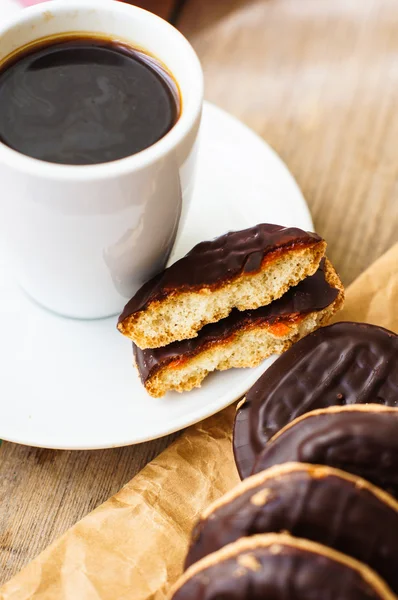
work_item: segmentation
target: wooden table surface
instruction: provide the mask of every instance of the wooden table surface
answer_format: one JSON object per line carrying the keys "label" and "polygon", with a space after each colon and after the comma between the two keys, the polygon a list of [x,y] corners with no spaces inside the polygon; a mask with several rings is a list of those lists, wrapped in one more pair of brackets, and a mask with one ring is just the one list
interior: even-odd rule
{"label": "wooden table surface", "polygon": [[[328,240],[330,256],[347,285],[398,239],[398,117],[398,2],[394,0],[216,0],[187,0],[181,3],[177,24],[195,47],[203,63],[207,89],[207,98],[240,118],[268,141],[287,163],[302,189],[312,211],[317,231]],[[20,446],[4,442],[0,451],[0,581],[5,581],[76,521],[115,492],[145,464],[170,442],[170,438],[122,449],[87,452],[50,451]],[[157,5],[162,11],[172,3],[158,1]]]}

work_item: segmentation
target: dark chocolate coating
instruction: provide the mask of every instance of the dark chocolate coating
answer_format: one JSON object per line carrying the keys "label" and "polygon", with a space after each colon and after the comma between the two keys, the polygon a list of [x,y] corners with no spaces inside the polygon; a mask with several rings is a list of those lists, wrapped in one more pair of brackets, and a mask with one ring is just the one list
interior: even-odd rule
{"label": "dark chocolate coating", "polygon": [[192,576],[183,586],[174,593],[172,600],[373,600],[383,598],[363,577],[358,571],[321,554],[284,545],[279,547],[279,552],[275,553],[274,547],[262,548],[243,552],[238,556],[248,555],[259,563],[259,570],[253,570],[243,567],[235,556],[221,561]]}
{"label": "dark chocolate coating", "polygon": [[242,490],[237,497],[216,509],[208,517],[197,524],[192,535],[193,540],[185,564],[186,568],[207,555],[241,538],[264,533],[278,533],[286,531],[296,537],[304,538],[317,542],[346,554],[366,564],[378,573],[394,591],[398,593],[398,510],[380,498],[371,491],[335,474],[314,475],[316,468],[310,469],[303,465],[301,469],[282,473],[277,471],[273,477],[248,490],[241,484]]}
{"label": "dark chocolate coating", "polygon": [[314,275],[306,278],[296,286],[291,288],[279,299],[266,306],[253,310],[240,311],[235,308],[229,316],[215,323],[208,324],[202,328],[196,338],[174,342],[161,348],[141,350],[133,343],[135,359],[141,379],[144,383],[159,370],[176,359],[194,356],[211,346],[227,339],[237,331],[250,327],[260,326],[265,323],[274,324],[287,319],[293,319],[300,315],[304,315],[310,312],[322,310],[331,304],[338,297],[339,290],[333,287],[325,279],[325,260],[322,259],[320,266]]}
{"label": "dark chocolate coating", "polygon": [[218,287],[244,273],[254,273],[259,271],[263,261],[268,254],[277,250],[303,246],[311,246],[323,240],[318,235],[295,228],[287,228],[271,224],[260,224],[251,228],[234,232],[230,232],[213,240],[199,243],[185,256],[142,286],[125,307],[119,319],[119,323],[136,312],[142,311],[153,301],[163,299],[175,291],[181,292],[194,290],[203,287]]}
{"label": "dark chocolate coating", "polygon": [[275,465],[287,462],[299,462],[331,466],[359,476],[367,480],[398,498],[398,409],[391,408],[380,411],[371,404],[364,410],[325,409],[323,413],[317,414],[310,413],[301,419],[294,422],[267,444],[255,463],[254,474]]}
{"label": "dark chocolate coating", "polygon": [[398,336],[388,330],[368,324],[342,322],[317,330],[295,344],[272,364],[247,393],[245,402],[237,412],[234,428],[234,455],[241,478],[247,477],[253,469],[256,458],[272,436],[294,419],[312,410],[337,405],[361,404],[370,402],[387,406],[398,406]]}

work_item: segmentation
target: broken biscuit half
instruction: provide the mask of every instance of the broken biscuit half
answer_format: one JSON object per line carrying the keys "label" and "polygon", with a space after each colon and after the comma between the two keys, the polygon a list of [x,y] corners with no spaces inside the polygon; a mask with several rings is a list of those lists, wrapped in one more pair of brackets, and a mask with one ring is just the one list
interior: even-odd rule
{"label": "broken biscuit half", "polygon": [[286,293],[289,288],[315,273],[325,252],[326,242],[317,234],[271,224],[260,224],[248,229],[228,233],[210,241],[203,242],[195,246],[188,254],[145,284],[126,305],[119,319],[117,327],[122,334],[130,338],[141,349],[162,347],[177,341],[195,338],[205,325],[224,319],[235,309],[240,311],[256,309],[269,304]]}
{"label": "broken biscuit half", "polygon": [[170,390],[181,392],[188,391],[200,386],[207,375],[216,370],[257,366],[266,358],[275,353],[279,354],[285,351],[296,341],[329,321],[332,315],[342,306],[344,298],[343,287],[333,267],[328,259],[323,259],[316,273],[290,289],[284,296],[268,305],[255,310],[241,311],[235,309],[227,318],[204,327],[195,338],[177,342],[161,348],[143,350],[134,345],[134,356],[141,380],[149,394],[154,397],[160,397]]}

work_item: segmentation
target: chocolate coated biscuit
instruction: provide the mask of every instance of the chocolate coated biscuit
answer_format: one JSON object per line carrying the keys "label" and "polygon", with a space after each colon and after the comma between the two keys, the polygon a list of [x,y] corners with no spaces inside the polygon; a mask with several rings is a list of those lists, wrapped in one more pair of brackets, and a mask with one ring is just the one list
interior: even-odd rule
{"label": "chocolate coated biscuit", "polygon": [[373,402],[387,406],[398,407],[398,336],[391,331],[368,324],[342,322],[318,330],[299,341],[286,352],[269,368],[249,391],[244,402],[237,411],[234,428],[234,453],[238,469],[242,478],[250,475],[257,457],[272,436],[294,419],[312,410],[336,405],[340,406]]}
{"label": "chocolate coated biscuit", "polygon": [[330,407],[326,409],[316,410],[299,417],[277,433],[268,443],[256,461],[254,471],[256,473],[275,465],[287,462],[299,462],[329,466],[343,470],[363,478],[398,498],[398,409],[373,404],[338,407]]}
{"label": "chocolate coated biscuit", "polygon": [[382,580],[372,570],[355,560],[321,545],[310,541],[279,534],[266,534],[242,539],[206,557],[188,569],[174,588],[171,594],[171,600],[315,600],[374,600],[379,599],[396,600],[396,597]]}
{"label": "chocolate coated biscuit", "polygon": [[136,312],[144,310],[152,302],[161,300],[176,290],[181,291],[194,290],[203,286],[218,287],[226,281],[234,278],[242,274],[258,271],[265,257],[270,253],[283,248],[310,244],[322,241],[321,237],[314,233],[306,232],[297,228],[288,228],[271,224],[260,224],[254,227],[243,230],[227,233],[213,240],[199,243],[185,256],[146,283],[135,295],[126,306],[120,317],[119,322]]}
{"label": "chocolate coated biscuit", "polygon": [[198,332],[206,325],[227,317],[234,308],[241,310],[255,309],[268,304],[280,297],[292,286],[315,273],[325,252],[326,244],[318,235],[295,228],[285,228],[277,225],[261,224],[245,230],[227,233],[213,240],[200,243],[184,257],[145,284],[127,304],[118,321],[118,330],[141,348],[158,348],[174,342],[197,337]]}
{"label": "chocolate coated biscuit", "polygon": [[215,323],[208,324],[202,328],[196,338],[179,341],[159,348],[142,350],[133,343],[134,355],[141,380],[144,384],[160,369],[177,360],[187,359],[197,355],[209,347],[221,343],[240,330],[268,325],[276,325],[287,320],[287,324],[310,312],[319,311],[325,308],[334,302],[341,291],[326,280],[325,271],[325,259],[322,259],[320,266],[314,275],[306,278],[297,285],[291,288],[279,299],[266,306],[253,310],[241,311],[234,309],[229,316]]}
{"label": "chocolate coated biscuit", "polygon": [[309,539],[344,553],[366,564],[378,573],[397,594],[398,590],[398,502],[390,495],[360,478],[329,467],[295,463],[285,463],[271,468],[247,479],[214,503],[205,511],[192,533],[192,541],[185,564],[186,568],[204,557],[241,538],[258,534],[287,532],[294,536]]}

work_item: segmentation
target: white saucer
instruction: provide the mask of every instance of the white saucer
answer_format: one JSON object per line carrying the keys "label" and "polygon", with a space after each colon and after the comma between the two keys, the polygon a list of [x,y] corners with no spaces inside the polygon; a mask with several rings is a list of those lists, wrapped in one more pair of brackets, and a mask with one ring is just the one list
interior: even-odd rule
{"label": "white saucer", "polygon": [[[128,445],[156,438],[178,430],[213,414],[236,400],[254,383],[270,362],[266,361],[259,368],[226,371],[209,376],[201,388],[185,394],[170,393],[161,399],[152,399],[144,390],[132,365],[131,342],[116,332],[116,318],[88,322],[65,319],[45,311],[27,298],[9,278],[4,264],[0,263],[0,358],[2,367],[0,381],[0,438],[34,446],[67,449],[89,449]],[[234,118],[210,104],[205,105],[197,179],[192,206],[172,258],[179,258],[196,243],[234,229],[241,229],[263,221],[300,227],[309,230],[313,227],[309,212],[297,185],[280,159],[261,139]],[[2,261],[5,253],[0,251]]]}

